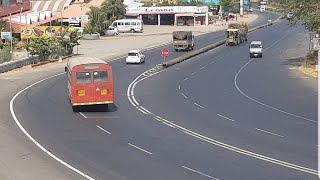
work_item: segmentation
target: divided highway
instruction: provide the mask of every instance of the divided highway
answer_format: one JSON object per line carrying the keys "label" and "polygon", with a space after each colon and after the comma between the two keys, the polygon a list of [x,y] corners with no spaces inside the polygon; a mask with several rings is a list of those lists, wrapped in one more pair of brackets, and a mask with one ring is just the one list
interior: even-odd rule
{"label": "divided highway", "polygon": [[[297,78],[289,78],[286,66],[281,65],[283,58],[279,55],[287,48],[294,46],[303,32],[301,28],[292,30],[283,22],[277,22],[275,25],[255,32],[249,35],[249,40],[263,40],[265,50],[263,58],[250,60],[248,56],[248,42],[236,47],[221,47],[191,60],[172,67],[137,84],[134,91],[136,99],[142,106],[160,117],[156,117],[140,112],[128,102],[127,92],[128,86],[137,76],[161,63],[160,48],[146,52],[146,63],[142,65],[126,65],[124,59],[112,62],[114,73],[116,104],[106,112],[94,112],[88,107],[87,112],[73,113],[68,101],[65,75],[53,77],[22,92],[13,103],[14,113],[21,124],[31,136],[47,149],[61,159],[94,179],[160,179],[222,179],[315,179],[317,145],[316,138],[316,93],[299,84]],[[162,117],[195,132],[215,140],[262,155],[298,165],[297,169],[277,164],[223,148],[215,145],[167,123],[161,120]],[[224,39],[225,35],[224,31],[196,37],[196,50],[214,42]],[[265,24],[268,19],[277,19],[276,15],[266,13],[253,24]],[[172,46],[167,46],[171,53],[168,60],[178,57],[184,52],[173,52]],[[305,171],[300,171],[305,167]]]}

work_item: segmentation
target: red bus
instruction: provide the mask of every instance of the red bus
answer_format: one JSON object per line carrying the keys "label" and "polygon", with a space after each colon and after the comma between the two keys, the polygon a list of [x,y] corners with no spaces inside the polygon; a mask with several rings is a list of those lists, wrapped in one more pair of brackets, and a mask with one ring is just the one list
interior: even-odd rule
{"label": "red bus", "polygon": [[114,87],[112,75],[112,67],[106,62],[98,58],[90,57],[76,57],[70,59],[65,69],[67,74],[68,82],[68,95],[74,112],[79,111],[79,107],[85,105],[91,105],[104,104],[107,106],[114,103]]}

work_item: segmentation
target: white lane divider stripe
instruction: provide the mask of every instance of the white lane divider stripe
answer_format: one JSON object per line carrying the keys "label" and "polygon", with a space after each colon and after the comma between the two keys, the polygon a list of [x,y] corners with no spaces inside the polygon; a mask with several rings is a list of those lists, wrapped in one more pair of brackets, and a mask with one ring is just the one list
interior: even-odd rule
{"label": "white lane divider stripe", "polygon": [[183,82],[187,80],[189,78],[185,78],[183,81]]}
{"label": "white lane divider stripe", "polygon": [[108,134],[111,135],[111,133],[98,125],[96,125],[96,127]]}
{"label": "white lane divider stripe", "polygon": [[194,102],[193,104],[194,104],[199,107],[204,109],[204,107]]}
{"label": "white lane divider stripe", "polygon": [[199,69],[204,69],[206,67],[204,66]]}
{"label": "white lane divider stripe", "polygon": [[60,73],[50,77],[43,79],[32,84],[28,86],[20,91],[11,99],[10,104],[10,111],[15,122],[23,133],[38,147],[44,152],[54,159],[68,168],[73,171],[77,173],[83,177],[89,180],[95,180],[95,179],[86,174],[72,166],[66,162],[59,158],[55,155],[49,151],[45,148],[28,133],[21,124],[16,116],[15,112],[14,111],[13,104],[15,100],[21,93],[34,86],[42,82],[55,77],[65,74],[65,71],[64,73]]}
{"label": "white lane divider stripe", "polygon": [[273,133],[269,131],[263,130],[264,129],[255,128],[256,130],[269,134],[283,138],[284,138],[284,136],[274,133]]}
{"label": "white lane divider stripe", "polygon": [[152,155],[152,153],[139,147],[134,145],[130,143],[127,144],[135,148],[148,154]]}
{"label": "white lane divider stripe", "polygon": [[231,121],[236,121],[232,119],[224,116],[220,114],[217,114],[217,116],[218,116]]}
{"label": "white lane divider stripe", "polygon": [[195,72],[194,71],[191,75],[191,76],[197,73]]}
{"label": "white lane divider stripe", "polygon": [[185,97],[187,100],[187,96],[183,93],[180,94]]}
{"label": "white lane divider stripe", "polygon": [[193,169],[186,166],[180,166],[183,168],[193,172],[207,177],[211,179],[217,180],[221,180],[217,178],[216,178],[201,172]]}
{"label": "white lane divider stripe", "polygon": [[181,88],[180,84],[178,87],[179,91]]}
{"label": "white lane divider stripe", "polygon": [[87,119],[87,115],[86,117],[82,112],[79,112],[80,115]]}

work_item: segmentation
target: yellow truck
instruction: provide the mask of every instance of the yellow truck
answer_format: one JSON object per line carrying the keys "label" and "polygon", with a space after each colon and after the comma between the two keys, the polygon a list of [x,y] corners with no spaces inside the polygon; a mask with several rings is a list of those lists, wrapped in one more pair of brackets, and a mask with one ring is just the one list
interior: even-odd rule
{"label": "yellow truck", "polygon": [[245,41],[247,41],[248,28],[247,24],[241,22],[239,23],[232,23],[228,25],[228,28],[226,32],[227,36],[226,41],[226,46],[233,45],[235,45],[236,46]]}
{"label": "yellow truck", "polygon": [[176,52],[182,50],[193,50],[194,48],[194,35],[192,35],[192,31],[174,31],[173,34],[173,45],[174,49]]}

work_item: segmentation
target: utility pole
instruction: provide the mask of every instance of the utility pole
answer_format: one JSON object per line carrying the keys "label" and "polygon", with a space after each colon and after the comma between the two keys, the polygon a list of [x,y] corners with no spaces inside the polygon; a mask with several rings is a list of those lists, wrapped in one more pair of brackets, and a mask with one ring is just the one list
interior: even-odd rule
{"label": "utility pole", "polygon": [[244,6],[243,8],[244,4],[243,0],[240,0],[240,18],[243,18],[243,10]]}

